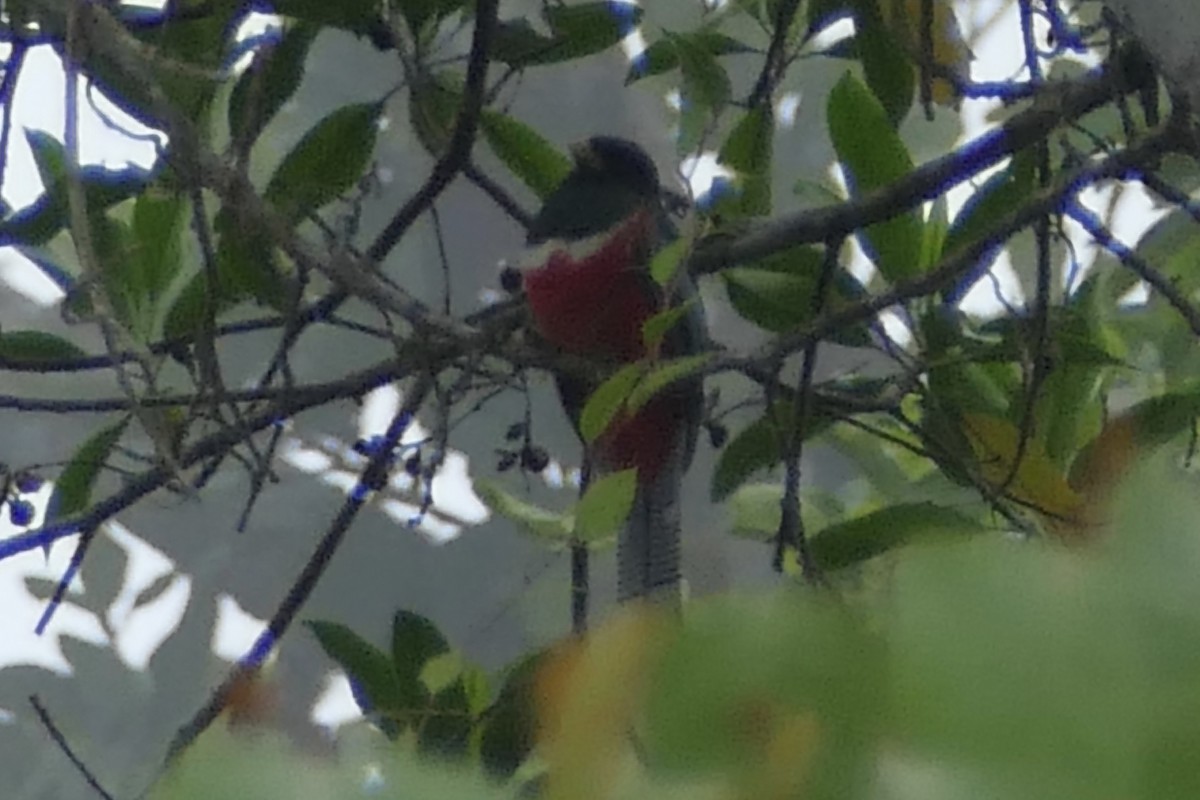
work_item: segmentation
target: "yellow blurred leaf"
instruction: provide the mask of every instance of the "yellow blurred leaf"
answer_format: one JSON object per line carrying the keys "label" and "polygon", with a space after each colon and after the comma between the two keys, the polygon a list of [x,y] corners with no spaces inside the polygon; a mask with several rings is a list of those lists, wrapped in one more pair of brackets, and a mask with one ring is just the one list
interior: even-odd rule
{"label": "yellow blurred leaf", "polygon": [[1072,534],[1077,538],[1088,537],[1104,523],[1108,505],[1119,483],[1146,448],[1138,439],[1137,419],[1130,415],[1121,415],[1108,421],[1097,436],[1083,448],[1072,465],[1070,472],[1070,484],[1086,501],[1084,517],[1074,526],[1054,526],[1059,532]]}
{"label": "yellow blurred leaf", "polygon": [[[932,0],[932,22],[930,33],[933,63],[964,81],[969,78],[969,63],[973,56],[963,37],[950,0]],[[880,0],[880,11],[886,26],[898,39],[918,65],[923,61],[922,0]],[[940,105],[957,108],[960,99],[954,86],[949,80],[935,76],[932,82],[932,100]]]}
{"label": "yellow blurred leaf", "polygon": [[539,749],[548,768],[547,797],[553,800],[585,797],[598,800],[611,796],[622,769],[631,755],[631,733],[639,709],[643,706],[647,682],[666,643],[671,618],[651,606],[630,608],[582,640],[574,640],[552,655],[538,674]]}
{"label": "yellow blurred leaf", "polygon": [[[978,462],[982,476],[993,486],[1002,487],[1007,481],[1006,493],[1017,501],[1028,505],[1053,519],[1066,520],[1078,519],[1084,507],[1083,499],[1068,482],[1066,477],[1045,452],[1042,442],[1034,436],[1030,436],[1021,453],[1020,440],[1022,431],[1007,419],[989,414],[967,413],[962,415],[964,433]],[[1014,474],[1013,467],[1019,451],[1021,454],[1020,463]]]}

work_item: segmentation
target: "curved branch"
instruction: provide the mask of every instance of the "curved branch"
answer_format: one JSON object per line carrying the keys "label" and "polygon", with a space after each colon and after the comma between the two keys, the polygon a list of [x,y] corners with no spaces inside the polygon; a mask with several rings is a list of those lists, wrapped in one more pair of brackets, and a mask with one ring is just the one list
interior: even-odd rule
{"label": "curved branch", "polygon": [[393,453],[434,384],[433,376],[422,371],[401,408],[394,417],[381,444],[364,469],[358,485],[348,496],[284,598],[249,652],[231,671],[210,696],[209,700],[177,732],[169,747],[164,766],[169,764],[193,742],[217,717],[225,707],[230,693],[239,680],[259,667],[285,633],[323,575],[353,522],[373,492],[386,485]]}
{"label": "curved branch", "polygon": [[785,215],[764,223],[735,238],[714,237],[700,243],[688,266],[694,274],[708,274],[730,265],[757,260],[797,245],[818,243],[851,234],[864,227],[885,220],[938,196],[1017,152],[1040,141],[1062,124],[1074,120],[1133,88],[1119,67],[1104,69],[1073,82],[1047,86],[1028,109],[1013,116],[1001,126],[946,155],[926,163],[892,185],[846,202]]}
{"label": "curved branch", "polygon": [[1127,176],[1158,160],[1165,153],[1185,145],[1178,130],[1169,128],[1151,135],[1140,142],[1097,163],[1084,166],[1033,195],[1026,204],[1013,210],[987,228],[976,240],[945,256],[941,262],[921,277],[897,284],[889,290],[839,310],[822,315],[804,330],[780,337],[748,360],[753,364],[765,363],[804,348],[812,341],[827,337],[835,331],[870,319],[885,309],[907,300],[933,293],[947,286],[974,266],[983,255],[1001,244],[1016,232],[1033,224],[1040,217],[1061,211],[1079,191],[1104,180]]}
{"label": "curved branch", "polygon": [[439,158],[426,182],[393,217],[365,253],[369,261],[377,263],[387,255],[417,218],[427,210],[441,193],[468,163],[474,142],[485,97],[488,55],[498,12],[498,0],[477,0],[474,32],[469,58],[462,104],[459,110],[451,140],[444,154]]}

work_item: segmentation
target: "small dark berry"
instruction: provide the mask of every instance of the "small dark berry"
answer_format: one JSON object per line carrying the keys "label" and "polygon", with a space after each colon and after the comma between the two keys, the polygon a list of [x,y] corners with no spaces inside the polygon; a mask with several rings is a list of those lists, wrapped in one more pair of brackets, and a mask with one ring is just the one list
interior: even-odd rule
{"label": "small dark berry", "polygon": [[535,473],[540,473],[549,465],[549,457],[544,448],[534,445],[530,445],[522,449],[521,454],[521,465],[524,470]]}
{"label": "small dark berry", "polygon": [[404,469],[407,474],[413,477],[419,477],[422,465],[420,451],[410,456],[404,463]]}
{"label": "small dark berry", "polygon": [[32,523],[34,515],[34,508],[31,502],[21,499],[9,500],[9,517],[13,525],[19,527],[27,527]]}
{"label": "small dark berry", "polygon": [[510,450],[498,450],[499,459],[496,466],[497,472],[504,472],[509,470],[516,465],[518,458],[518,453]]}
{"label": "small dark berry", "polygon": [[40,489],[43,484],[43,480],[40,476],[28,471],[20,471],[14,478],[14,484],[18,492],[22,494],[28,494],[36,492]]}
{"label": "small dark berry", "polygon": [[499,276],[501,288],[506,292],[510,294],[516,294],[520,292],[523,286],[523,281],[521,273],[518,269],[510,266],[506,266],[501,271]]}
{"label": "small dark berry", "polygon": [[384,437],[380,435],[376,435],[366,439],[361,439],[355,442],[353,446],[354,451],[366,457],[373,457],[378,454],[384,443]]}
{"label": "small dark berry", "polygon": [[713,448],[718,449],[722,448],[725,444],[728,438],[728,430],[724,425],[717,423],[708,423],[707,427],[710,443]]}
{"label": "small dark berry", "polygon": [[175,341],[168,344],[167,349],[168,355],[176,362],[185,367],[190,367],[194,361],[192,351],[190,346],[187,342],[179,341]]}
{"label": "small dark berry", "polygon": [[508,441],[515,441],[524,437],[526,430],[526,426],[524,422],[518,422],[510,425],[506,431],[505,438]]}

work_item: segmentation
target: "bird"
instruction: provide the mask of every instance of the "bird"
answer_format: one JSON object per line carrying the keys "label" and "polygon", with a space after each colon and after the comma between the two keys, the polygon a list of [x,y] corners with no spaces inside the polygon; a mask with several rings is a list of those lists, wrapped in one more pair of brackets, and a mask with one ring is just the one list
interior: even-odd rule
{"label": "bird", "polygon": [[[703,315],[696,301],[658,344],[648,345],[643,335],[643,323],[663,310],[680,305],[696,294],[687,276],[668,282],[671,292],[656,282],[648,269],[654,254],[675,236],[654,162],[640,146],[623,138],[597,135],[572,147],[573,168],[549,196],[527,230],[528,254],[522,263],[523,288],[535,331],[556,351],[588,359],[598,367],[594,375],[560,371],[554,374],[561,403],[578,434],[582,409],[599,384],[618,367],[646,359],[666,359],[695,353],[703,338]],[[584,443],[584,482],[631,467],[638,471],[632,508],[618,536],[618,601],[646,600],[679,607],[681,510],[680,497],[682,479],[693,458],[703,405],[701,381],[693,378],[673,383],[635,411],[621,411],[590,445]]]}

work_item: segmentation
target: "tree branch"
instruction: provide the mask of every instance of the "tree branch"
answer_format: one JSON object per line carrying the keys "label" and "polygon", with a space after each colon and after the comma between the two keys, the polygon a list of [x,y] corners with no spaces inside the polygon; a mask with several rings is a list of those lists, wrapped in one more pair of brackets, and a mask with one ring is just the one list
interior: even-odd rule
{"label": "tree branch", "polygon": [[366,255],[369,261],[378,263],[387,255],[417,218],[426,211],[469,161],[485,97],[488,56],[498,10],[498,0],[476,0],[475,27],[469,58],[462,103],[457,116],[452,137],[445,153],[439,158],[425,184],[396,214],[368,249]]}
{"label": "tree branch", "polygon": [[1029,107],[995,129],[947,155],[924,164],[892,185],[846,202],[778,217],[736,237],[712,237],[701,242],[688,265],[693,274],[706,274],[734,264],[754,261],[797,245],[821,243],[831,237],[845,237],[862,228],[893,217],[924,202],[935,199],[949,189],[1049,135],[1053,130],[1103,105],[1115,95],[1133,90],[1119,68],[1108,68],[1069,83],[1048,85]]}
{"label": "tree branch", "polygon": [[241,678],[259,667],[289,628],[299,610],[308,599],[326,570],[354,520],[372,493],[386,486],[392,462],[392,454],[434,385],[434,377],[428,372],[422,372],[389,426],[381,444],[364,469],[358,485],[349,495],[271,619],[250,650],[213,692],[208,701],[177,733],[170,745],[164,763],[164,769],[194,741],[214,721],[224,708],[231,690]]}

